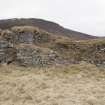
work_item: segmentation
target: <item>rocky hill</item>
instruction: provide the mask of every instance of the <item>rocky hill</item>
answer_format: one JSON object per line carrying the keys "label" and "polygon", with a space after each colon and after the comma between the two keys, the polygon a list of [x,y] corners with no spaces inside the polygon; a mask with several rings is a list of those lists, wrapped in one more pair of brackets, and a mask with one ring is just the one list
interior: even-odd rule
{"label": "rocky hill", "polygon": [[4,20],[0,20],[0,28],[5,29],[12,28],[10,27],[17,26],[26,26],[24,25],[29,26],[34,26],[44,30],[50,33],[52,33],[56,35],[67,36],[73,39],[80,40],[93,39],[98,37],[93,36],[78,32],[68,29],[65,28],[61,26],[60,25],[53,22],[47,21],[40,19],[36,19],[32,18],[30,19],[12,19]]}
{"label": "rocky hill", "polygon": [[97,66],[102,65],[104,66],[105,64],[105,40],[99,39],[83,40],[81,41],[73,40],[67,37],[61,36],[57,36],[51,33],[49,33],[39,28],[31,26],[17,26],[13,27],[9,28],[11,29],[2,30],[1,28],[0,33],[0,63],[2,64],[6,63],[7,64],[13,63],[17,65],[26,66],[40,66],[40,67],[44,66],[62,64],[66,65],[73,64],[77,64],[83,61],[97,65]]}

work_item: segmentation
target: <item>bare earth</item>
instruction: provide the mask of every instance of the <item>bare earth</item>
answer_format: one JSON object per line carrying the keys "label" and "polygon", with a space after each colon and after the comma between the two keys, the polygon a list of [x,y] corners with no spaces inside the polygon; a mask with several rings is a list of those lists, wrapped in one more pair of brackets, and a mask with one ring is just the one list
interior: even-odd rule
{"label": "bare earth", "polygon": [[16,67],[12,65],[7,67],[8,66],[1,66],[0,69],[0,105],[105,105],[105,73],[103,69],[101,70],[94,66],[93,65],[81,64],[81,65],[65,67],[60,67],[54,67],[47,69],[43,69],[45,70],[40,69],[26,68]]}

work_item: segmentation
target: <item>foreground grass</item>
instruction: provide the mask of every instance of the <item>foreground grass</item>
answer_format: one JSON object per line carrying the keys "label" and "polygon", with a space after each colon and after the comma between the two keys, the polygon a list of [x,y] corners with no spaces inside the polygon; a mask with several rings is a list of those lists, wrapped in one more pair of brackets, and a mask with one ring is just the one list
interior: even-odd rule
{"label": "foreground grass", "polygon": [[61,66],[61,65],[48,68],[30,68],[18,67],[13,65],[5,66],[1,66],[0,69],[0,105],[105,105],[105,79],[105,73],[104,69],[100,69],[93,65],[85,63],[81,63],[81,64],[66,66]]}

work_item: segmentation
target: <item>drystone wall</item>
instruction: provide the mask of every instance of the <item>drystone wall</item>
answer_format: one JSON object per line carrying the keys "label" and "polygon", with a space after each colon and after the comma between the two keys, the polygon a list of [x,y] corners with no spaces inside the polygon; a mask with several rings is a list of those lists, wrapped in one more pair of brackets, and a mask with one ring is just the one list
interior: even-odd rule
{"label": "drystone wall", "polygon": [[[61,43],[57,43],[54,47],[57,52],[59,52],[60,56],[61,54],[61,59],[63,59],[57,62],[63,62],[68,64],[73,63],[73,64],[77,63],[81,63],[79,62],[83,61],[94,64],[98,66],[101,65],[105,65],[105,45],[103,43],[93,44],[88,44],[84,43],[86,44],[81,43],[83,44],[79,43],[68,43],[70,44],[66,43],[68,44]],[[63,60],[64,58],[64,62]]]}
{"label": "drystone wall", "polygon": [[[43,35],[43,34],[28,32],[19,32],[21,33],[15,32],[11,32],[11,34],[9,34],[9,35],[5,33],[5,35],[3,35],[3,36],[0,40],[0,62],[1,64],[6,63],[6,64],[13,63],[24,66],[43,66],[50,65],[54,60],[55,59],[51,60],[51,58],[50,60],[51,56],[49,56],[51,52],[50,50],[48,51],[44,51],[44,48],[40,48],[36,47],[37,42],[38,43],[41,44],[39,43],[44,43],[49,42],[50,39],[48,35],[46,34]],[[22,48],[21,46],[22,44]]]}
{"label": "drystone wall", "polygon": [[7,63],[7,64],[13,61],[15,61],[16,57],[16,49],[10,46],[12,46],[13,45],[8,42],[9,41],[1,40],[0,40],[0,63]]}
{"label": "drystone wall", "polygon": [[[84,44],[80,42],[65,42],[67,43],[60,41],[62,42],[51,42],[52,38],[53,37],[49,34],[45,32],[42,32],[34,30],[26,30],[20,29],[23,27],[20,27],[19,30],[7,30],[0,33],[0,64],[6,63],[7,64],[14,63],[19,65],[28,66],[44,66],[54,64],[76,64],[81,62],[82,61],[83,61],[97,65],[105,65],[105,44],[103,43]],[[30,28],[32,29],[32,27]]]}

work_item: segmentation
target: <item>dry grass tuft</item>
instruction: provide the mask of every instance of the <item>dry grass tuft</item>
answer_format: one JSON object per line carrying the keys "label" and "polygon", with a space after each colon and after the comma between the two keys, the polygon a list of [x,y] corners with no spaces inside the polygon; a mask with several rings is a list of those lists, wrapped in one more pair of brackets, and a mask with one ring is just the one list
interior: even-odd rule
{"label": "dry grass tuft", "polygon": [[29,32],[31,32],[37,34],[44,34],[42,35],[46,34],[50,34],[49,33],[43,30],[38,28],[39,27],[29,26],[15,26],[10,29],[14,32],[20,33]]}
{"label": "dry grass tuft", "polygon": [[104,105],[105,101],[105,75],[105,69],[100,69],[93,65],[82,62],[81,64],[65,66],[55,66],[48,68],[27,68],[10,65],[9,66],[3,65],[0,66],[0,105]]}

